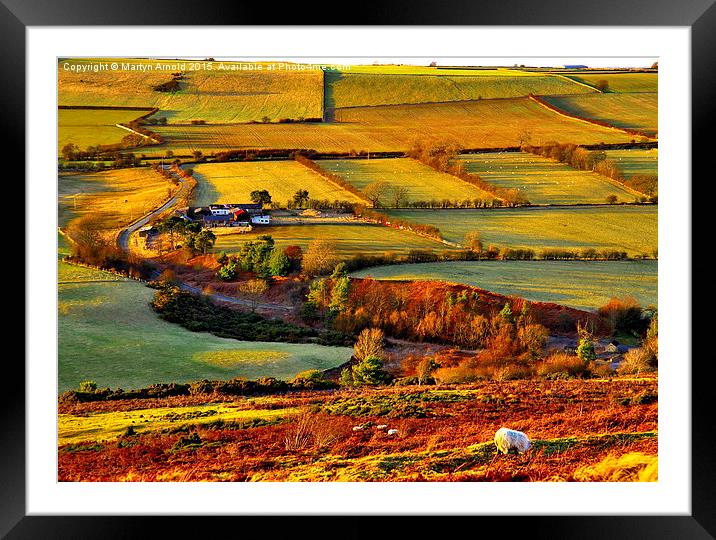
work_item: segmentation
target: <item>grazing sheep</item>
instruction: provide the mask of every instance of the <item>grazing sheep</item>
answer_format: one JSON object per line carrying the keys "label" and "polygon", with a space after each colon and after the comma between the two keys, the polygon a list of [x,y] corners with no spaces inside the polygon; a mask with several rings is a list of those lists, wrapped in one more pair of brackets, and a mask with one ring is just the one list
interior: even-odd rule
{"label": "grazing sheep", "polygon": [[355,432],[361,431],[365,430],[365,427],[363,426],[355,426],[351,429]]}
{"label": "grazing sheep", "polygon": [[391,429],[387,431],[387,434],[390,436],[396,435],[398,434],[398,430],[396,429]]}
{"label": "grazing sheep", "polygon": [[388,426],[383,424],[379,425],[377,425],[376,428],[378,430],[383,430],[387,429]]}
{"label": "grazing sheep", "polygon": [[520,453],[526,452],[531,446],[530,440],[526,434],[522,432],[502,427],[495,434],[494,441],[498,451],[506,454],[513,449]]}

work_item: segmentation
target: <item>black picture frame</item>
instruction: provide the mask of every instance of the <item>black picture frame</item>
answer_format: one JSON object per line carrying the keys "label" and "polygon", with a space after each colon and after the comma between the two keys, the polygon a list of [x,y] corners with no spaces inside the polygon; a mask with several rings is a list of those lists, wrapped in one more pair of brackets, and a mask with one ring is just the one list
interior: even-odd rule
{"label": "black picture frame", "polygon": [[[25,156],[25,31],[28,26],[132,25],[258,25],[263,24],[444,25],[690,26],[692,39],[692,112],[692,147],[693,171],[707,171],[709,136],[716,92],[716,0],[560,0],[508,2],[451,1],[436,3],[418,0],[355,9],[349,22],[339,15],[336,6],[306,5],[283,15],[279,6],[266,3],[211,5],[191,0],[166,0],[109,2],[96,0],[0,0],[0,73],[14,75],[3,77],[3,123],[6,133],[15,135],[6,140],[8,155]],[[25,510],[25,369],[8,353],[7,378],[0,395],[2,422],[0,432],[0,536],[11,538],[141,538],[156,534],[158,538],[198,536],[208,533],[207,525],[229,525],[237,534],[246,533],[258,526],[274,537],[287,532],[320,536],[325,534],[360,537],[380,531],[384,517],[320,517],[320,530],[305,517],[135,517],[27,516]],[[714,538],[716,534],[716,454],[706,430],[713,428],[708,356],[698,358],[692,353],[692,432],[700,434],[692,440],[692,514],[687,516],[591,516],[453,517],[426,521],[425,517],[393,517],[402,534],[423,536],[434,526],[448,533],[471,527],[475,534],[489,534],[490,525],[502,526],[508,521],[507,537],[552,538]],[[25,178],[24,159],[13,159],[12,179]],[[705,329],[692,312],[692,336]],[[480,520],[480,529],[474,529],[476,519]],[[347,515],[351,503],[346,501]]]}

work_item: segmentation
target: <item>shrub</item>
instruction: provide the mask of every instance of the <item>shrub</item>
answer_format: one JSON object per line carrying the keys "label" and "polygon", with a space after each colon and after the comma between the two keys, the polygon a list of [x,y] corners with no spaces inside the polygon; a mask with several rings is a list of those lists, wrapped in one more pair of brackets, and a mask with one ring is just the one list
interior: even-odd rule
{"label": "shrub", "polygon": [[638,374],[642,372],[648,372],[655,371],[656,368],[653,356],[646,350],[642,348],[634,348],[625,353],[624,358],[617,368],[617,372],[621,374]]}
{"label": "shrub", "polygon": [[94,392],[97,390],[97,386],[96,382],[92,381],[81,381],[78,388],[79,392],[90,393]]}
{"label": "shrub", "polygon": [[560,353],[556,353],[551,355],[541,362],[536,365],[536,374],[541,377],[551,379],[587,377],[591,375],[589,363],[584,361],[577,356]]}
{"label": "shrub", "polygon": [[318,389],[336,388],[337,384],[326,379],[323,373],[319,370],[307,370],[296,375],[289,383],[293,388]]}
{"label": "shrub", "polygon": [[390,381],[390,374],[384,370],[383,362],[381,358],[374,356],[368,356],[353,367],[353,379],[356,384],[375,385],[384,384]]}
{"label": "shrub", "polygon": [[624,298],[611,298],[609,302],[603,306],[599,308],[598,313],[608,321],[615,333],[631,333],[641,335],[646,331],[649,321],[642,316],[642,309],[634,298],[630,297]]}

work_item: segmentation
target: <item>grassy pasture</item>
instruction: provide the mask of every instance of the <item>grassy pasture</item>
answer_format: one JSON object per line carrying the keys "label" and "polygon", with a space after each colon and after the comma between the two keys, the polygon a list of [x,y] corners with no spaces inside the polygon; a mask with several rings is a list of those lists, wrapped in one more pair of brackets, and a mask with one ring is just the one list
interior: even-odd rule
{"label": "grassy pasture", "polygon": [[574,120],[556,114],[526,98],[515,99],[338,109],[335,123],[322,124],[250,124],[191,126],[164,126],[152,128],[166,140],[163,145],[143,149],[144,153],[160,155],[170,148],[176,154],[186,155],[197,149],[207,154],[233,149],[272,148],[307,148],[322,152],[374,151],[404,151],[409,149],[416,140],[434,139],[454,141],[466,148],[497,148],[519,145],[521,135],[529,132],[532,144],[538,145],[551,141],[567,141],[584,144],[628,142],[634,137],[611,129]]}
{"label": "grassy pasture", "polygon": [[67,226],[72,219],[83,216],[93,221],[99,229],[108,231],[120,228],[155,208],[167,199],[170,189],[176,189],[165,178],[150,168],[143,167],[112,170],[97,173],[75,174],[63,174],[58,176],[58,217],[60,226]]}
{"label": "grassy pasture", "polygon": [[568,165],[550,160],[533,154],[518,152],[505,152],[501,153],[462,154],[459,158],[468,171],[479,174],[483,179],[492,184],[505,189],[519,189],[532,204],[575,204],[604,203],[608,195],[614,195],[622,202],[632,202],[637,195],[623,186],[605,177],[589,171],[576,170]]}
{"label": "grassy pasture", "polygon": [[658,148],[643,150],[634,149],[626,150],[612,150],[606,151],[607,158],[616,162],[623,175],[629,177],[637,174],[642,175],[658,175]]}
{"label": "grassy pasture", "polygon": [[[144,60],[111,59],[121,66],[117,71],[100,71],[96,73],[81,73],[65,70],[63,60],[58,63],[58,104],[63,105],[125,106],[156,107],[162,110],[157,115],[166,117],[169,122],[184,123],[199,119],[214,123],[260,121],[265,115],[273,121],[283,118],[322,118],[323,74],[319,71],[305,71],[269,70],[267,63],[254,63],[257,68],[250,70],[234,70],[229,68],[240,66],[235,62],[209,62],[211,69],[188,70],[191,62]],[[171,67],[178,64],[184,64],[185,74],[178,92],[162,92],[153,90],[153,86],[170,81],[175,70],[159,69],[163,66]],[[124,63],[145,64],[155,67],[151,71],[139,72],[121,68]],[[87,63],[80,60],[68,60],[69,64]]]}
{"label": "grassy pasture", "polygon": [[214,249],[215,252],[224,251],[228,253],[237,251],[243,243],[263,234],[268,234],[273,237],[278,247],[283,248],[289,245],[299,245],[305,250],[310,242],[318,238],[334,242],[340,256],[347,257],[362,253],[371,254],[390,252],[397,253],[406,253],[412,249],[442,250],[450,247],[440,242],[412,233],[378,225],[362,224],[307,224],[305,225],[285,225],[258,227],[250,233],[235,233],[218,236]]}
{"label": "grassy pasture", "polygon": [[58,154],[66,144],[73,143],[83,150],[89,146],[106,145],[120,143],[123,138],[131,133],[114,125],[120,123],[127,123],[143,115],[142,111],[122,110],[58,109]]}
{"label": "grassy pasture", "polygon": [[273,202],[284,204],[291,199],[298,189],[306,189],[311,199],[341,200],[353,202],[361,202],[355,195],[326,180],[318,174],[294,161],[265,161],[263,162],[236,162],[201,164],[193,167],[198,185],[194,193],[194,203],[199,206],[215,203],[251,202],[250,193],[255,190],[266,189],[271,194]]}
{"label": "grassy pasture", "polygon": [[[386,159],[322,160],[319,163],[321,167],[339,175],[361,190],[373,182],[385,182],[390,188],[399,186],[408,189],[407,200],[412,201],[424,201],[448,199],[453,200],[459,200],[480,198],[490,200],[495,197],[451,175],[439,172],[413,159],[393,158]],[[384,202],[388,203],[390,196],[386,195]]]}
{"label": "grassy pasture", "polygon": [[[148,304],[154,291],[135,282],[120,281],[116,282],[60,284],[58,298],[59,320],[59,392],[74,389],[82,380],[95,380],[100,387],[138,388],[161,382],[184,382],[203,379],[227,379],[238,376],[253,378],[264,376],[289,378],[306,369],[325,369],[339,365],[350,357],[352,349],[303,344],[243,342],[202,333],[193,333],[179,326],[159,319]],[[75,267],[77,274],[85,270]]]}
{"label": "grassy pasture", "polygon": [[353,276],[393,280],[437,280],[470,285],[501,294],[526,298],[531,301],[552,302],[583,310],[594,310],[605,304],[612,297],[632,296],[643,306],[658,304],[657,283],[658,261],[454,261],[456,262],[394,265],[371,268],[357,272]]}
{"label": "grassy pasture", "polygon": [[331,72],[325,73],[325,109],[348,107],[471,100],[520,97],[529,95],[578,94],[597,91],[562,77],[507,70],[438,70],[415,73],[402,73],[390,70]]}
{"label": "grassy pasture", "polygon": [[570,74],[565,76],[573,79],[593,86],[597,85],[601,81],[607,81],[608,85],[608,91],[620,93],[638,93],[642,92],[653,93],[658,92],[658,73],[583,73],[578,74]]}
{"label": "grassy pasture", "polygon": [[[582,117],[606,122],[617,127],[638,130],[649,136],[655,136],[658,132],[658,97],[655,93],[619,94],[593,94],[577,96],[547,96],[543,98],[552,105],[566,112]],[[563,137],[560,141],[567,141]]]}
{"label": "grassy pasture", "polygon": [[463,242],[466,232],[480,231],[485,248],[491,244],[501,247],[541,249],[568,249],[579,250],[587,248],[623,250],[630,255],[652,254],[657,247],[657,206],[643,206],[554,207],[541,207],[489,210],[388,210],[389,215],[437,226],[446,239],[456,242]]}

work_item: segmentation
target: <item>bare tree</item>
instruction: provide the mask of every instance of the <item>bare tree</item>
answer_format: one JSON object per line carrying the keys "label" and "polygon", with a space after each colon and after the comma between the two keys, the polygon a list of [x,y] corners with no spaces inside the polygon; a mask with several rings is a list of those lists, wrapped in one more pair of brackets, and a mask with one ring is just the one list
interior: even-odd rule
{"label": "bare tree", "polygon": [[381,200],[386,194],[388,186],[385,182],[381,181],[377,181],[368,185],[364,188],[363,192],[366,198],[371,202],[373,207],[377,208],[381,206]]}

